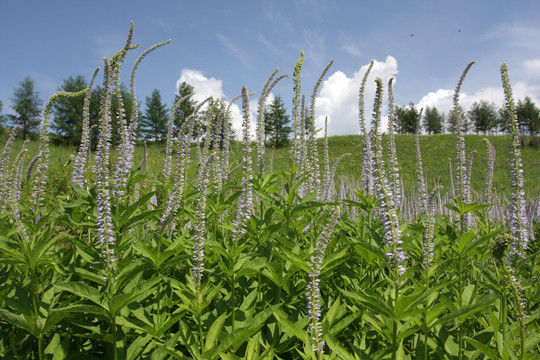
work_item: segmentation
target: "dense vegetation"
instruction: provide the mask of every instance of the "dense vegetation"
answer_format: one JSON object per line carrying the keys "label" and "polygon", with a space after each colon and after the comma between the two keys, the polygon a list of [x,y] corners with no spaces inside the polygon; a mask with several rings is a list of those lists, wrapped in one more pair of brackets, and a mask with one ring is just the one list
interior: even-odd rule
{"label": "dense vegetation", "polygon": [[[137,104],[113,119],[113,108],[125,106],[119,74],[126,52],[134,50],[132,27],[125,47],[105,62],[95,151],[91,145],[90,109],[93,79],[83,91],[55,94],[46,105],[38,143],[15,142],[17,127],[6,140],[0,159],[0,352],[2,358],[71,359],[307,359],[536,359],[540,354],[540,295],[539,208],[536,199],[537,149],[521,147],[517,120],[505,65],[501,69],[507,102],[507,136],[489,137],[472,160],[480,138],[463,136],[457,99],[470,63],[457,85],[454,107],[457,134],[453,136],[395,136],[391,130],[384,138],[380,132],[383,83],[378,79],[371,129],[368,133],[362,95],[370,70],[366,72],[360,93],[361,136],[316,139],[313,125],[316,93],[330,63],[315,86],[308,106],[302,98],[300,76],[304,55],[294,66],[295,100],[291,115],[293,136],[290,147],[273,152],[264,144],[264,101],[280,78],[275,71],[261,91],[255,142],[250,141],[249,91],[243,86],[241,96],[243,114],[242,143],[232,143],[226,109],[208,111],[207,135],[193,144],[197,113],[206,111],[201,103],[175,128],[174,113],[189,96],[180,97],[171,110],[165,144],[136,150],[138,122]],[[77,96],[83,96],[81,147],[71,161],[65,148],[49,148],[48,123],[54,102]],[[388,85],[390,129],[395,118],[391,78]],[[27,169],[25,157],[33,146],[38,151]],[[137,62],[131,73],[130,90],[133,97]],[[118,121],[119,135],[113,137],[112,120]],[[142,53],[141,59],[165,42]],[[339,181],[341,172],[349,175],[347,181]]]}

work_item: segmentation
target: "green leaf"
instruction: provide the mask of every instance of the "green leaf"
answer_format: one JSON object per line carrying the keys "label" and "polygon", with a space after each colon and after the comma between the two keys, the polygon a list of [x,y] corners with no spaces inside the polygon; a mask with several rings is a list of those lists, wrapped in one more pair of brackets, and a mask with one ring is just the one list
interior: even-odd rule
{"label": "green leaf", "polygon": [[307,329],[305,328],[309,322],[309,318],[305,317],[302,322],[306,322],[302,327],[302,324],[298,322],[294,322],[290,321],[287,315],[280,308],[273,313],[273,315],[278,322],[280,326],[280,330],[293,336],[294,336],[304,342],[309,342],[309,335]]}
{"label": "green leaf", "polygon": [[489,294],[491,295],[484,296],[481,300],[474,304],[470,306],[466,306],[438,319],[433,325],[434,326],[440,325],[458,318],[459,317],[462,321],[468,318],[472,315],[479,311],[483,308],[492,304],[495,300],[497,298],[495,294]]}
{"label": "green leaf", "polygon": [[152,339],[152,336],[148,334],[143,335],[145,336],[137,336],[135,340],[131,343],[127,349],[126,357],[125,360],[133,360],[140,359],[140,356],[142,352],[147,345]]}
{"label": "green leaf", "polygon": [[495,350],[484,344],[474,339],[467,336],[464,336],[463,338],[481,352],[485,355],[486,355],[488,359],[495,359],[500,358]]}
{"label": "green leaf", "polygon": [[114,296],[111,301],[110,308],[110,313],[114,316],[126,306],[133,302],[142,300],[151,294],[154,290],[154,285],[161,280],[155,277],[153,279],[145,281],[137,286],[132,292],[126,294],[122,294]]}
{"label": "green leaf", "polygon": [[350,354],[334,336],[329,333],[325,333],[324,332],[323,337],[326,342],[331,350],[330,354],[333,356],[337,356],[337,358],[347,360],[353,360],[356,358],[351,354]]}
{"label": "green leaf", "polygon": [[349,259],[348,258],[349,252],[347,247],[344,248],[337,252],[330,253],[324,260],[321,271],[321,274],[324,274],[328,272],[337,267]]}
{"label": "green leaf", "polygon": [[69,347],[69,338],[67,337],[62,341],[59,333],[55,333],[47,346],[43,352],[48,355],[53,355],[52,360],[60,360],[67,359]]}
{"label": "green leaf", "polygon": [[329,326],[333,325],[334,322],[337,316],[338,311],[341,307],[340,297],[338,297],[331,306],[326,313],[324,320],[327,322]]}
{"label": "green leaf", "polygon": [[292,251],[288,252],[278,252],[279,256],[288,261],[300,269],[308,273],[311,271],[310,268],[309,263],[308,261]]}
{"label": "green leaf", "polygon": [[22,329],[37,337],[39,336],[39,331],[36,325],[35,317],[31,316],[25,317],[14,314],[4,309],[0,309],[0,319],[5,321]]}
{"label": "green leaf", "polygon": [[105,309],[108,311],[108,307],[105,302],[104,295],[102,292],[84,283],[69,282],[67,283],[53,285],[60,290],[69,292],[83,299],[88,300]]}
{"label": "green leaf", "polygon": [[463,256],[468,254],[491,239],[499,234],[499,232],[491,232],[481,237],[476,239],[465,246],[462,252]]}
{"label": "green leaf", "polygon": [[84,279],[91,281],[98,285],[105,286],[106,286],[106,282],[96,271],[92,272],[82,268],[74,268],[74,273],[80,276]]}
{"label": "green leaf", "polygon": [[219,354],[225,353],[226,350],[230,350],[234,352],[236,349],[244,343],[260,329],[264,324],[267,319],[282,305],[277,304],[268,308],[267,308],[260,312],[249,321],[245,321],[248,325],[241,328],[237,329],[232,333],[227,336],[219,345],[216,351]]}
{"label": "green leaf", "polygon": [[387,304],[381,300],[372,296],[367,295],[360,292],[356,293],[351,292],[346,290],[341,290],[344,295],[362,305],[367,308],[372,310],[379,314],[384,316],[390,319],[394,319],[393,312]]}
{"label": "green leaf", "polygon": [[476,236],[476,232],[475,231],[471,231],[461,235],[458,239],[458,253],[463,254],[463,250],[474,240]]}
{"label": "green leaf", "polygon": [[214,321],[209,329],[205,339],[204,352],[206,352],[216,347],[217,341],[220,334],[222,328],[227,317],[227,313],[224,313],[216,319]]}
{"label": "green leaf", "polygon": [[405,352],[403,348],[403,341],[401,341],[398,347],[396,354],[396,360],[406,360],[407,358]]}
{"label": "green leaf", "polygon": [[538,328],[532,331],[529,331],[525,339],[525,351],[528,352],[537,347],[540,342],[540,328]]}

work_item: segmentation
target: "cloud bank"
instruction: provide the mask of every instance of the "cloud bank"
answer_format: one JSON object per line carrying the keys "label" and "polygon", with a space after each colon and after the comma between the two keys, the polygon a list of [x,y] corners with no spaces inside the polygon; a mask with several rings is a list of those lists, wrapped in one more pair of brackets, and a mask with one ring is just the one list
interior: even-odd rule
{"label": "cloud bank", "polygon": [[[350,77],[341,71],[336,71],[324,81],[316,100],[316,128],[324,128],[324,122],[326,117],[328,117],[328,135],[336,135],[357,134],[360,132],[359,117],[359,91],[363,77],[369,66],[369,63],[363,66]],[[398,65],[396,59],[389,55],[383,62],[375,61],[372,69],[366,83],[364,102],[366,124],[369,128],[371,120],[371,116],[375,91],[375,78],[381,78],[384,84],[386,93],[386,87],[389,79],[398,73]],[[382,128],[386,130],[387,120],[385,116],[382,120]]]}
{"label": "cloud bank", "polygon": [[[339,70],[331,74],[322,84],[316,100],[316,127],[323,129],[326,116],[328,118],[328,136],[360,134],[359,117],[359,91],[362,79],[370,64],[362,66],[350,76]],[[373,104],[375,89],[375,78],[382,78],[384,86],[383,114],[387,115],[388,101],[387,88],[388,80],[398,74],[398,62],[393,56],[387,56],[384,61],[375,61],[367,82],[364,103],[366,124],[369,129],[372,118]],[[192,69],[183,69],[177,83],[177,88],[184,80],[195,88],[194,100],[201,101],[210,96],[229,100],[223,92],[221,80],[205,76],[201,71]],[[473,91],[460,93],[460,105],[467,111],[475,101],[486,100],[500,107],[504,106],[504,97],[502,85],[495,87],[478,87]],[[441,112],[446,113],[452,109],[454,89],[439,89],[428,92],[415,103],[418,108],[435,107]],[[512,83],[513,96],[515,100],[523,99],[528,95],[535,103],[540,104],[540,87],[528,81],[517,81]],[[529,79],[540,75],[540,59],[534,58],[521,63],[521,69],[515,69],[527,74]],[[233,128],[239,136],[242,122],[241,99],[231,106]],[[250,103],[250,133],[254,140],[258,103],[258,98],[251,98]],[[387,129],[387,116],[382,117],[382,132]],[[267,100],[267,104],[275,97],[271,93]],[[321,131],[318,135],[322,136],[325,132]]]}
{"label": "cloud bank", "polygon": [[[222,80],[216,79],[212,77],[208,78],[201,71],[197,70],[184,68],[181,72],[180,78],[176,81],[176,88],[178,89],[182,82],[186,82],[194,87],[195,94],[192,96],[195,101],[200,102],[209,97],[220,98],[225,101],[230,101],[224,94],[222,86]],[[243,119],[241,108],[242,99],[238,99],[235,103],[231,105],[231,118],[232,127],[238,138],[240,138]],[[254,137],[256,126],[256,113],[258,106],[258,99],[250,99],[250,133],[252,137]],[[273,100],[273,94],[270,94],[267,99],[268,102]]]}

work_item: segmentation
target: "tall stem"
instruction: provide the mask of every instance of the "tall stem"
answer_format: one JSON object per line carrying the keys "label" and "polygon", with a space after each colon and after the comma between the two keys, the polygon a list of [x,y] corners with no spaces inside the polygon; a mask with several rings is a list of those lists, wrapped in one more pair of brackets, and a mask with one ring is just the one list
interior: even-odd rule
{"label": "tall stem", "polygon": [[[397,355],[397,328],[398,324],[394,315],[392,322],[392,360],[395,360]],[[396,271],[397,279],[395,283],[394,284],[394,309],[397,305],[399,294],[399,271],[396,265]]]}
{"label": "tall stem", "polygon": [[[461,252],[458,256],[458,291],[459,309],[462,309],[462,279],[461,262],[462,258],[461,257]],[[458,327],[459,325],[458,332],[458,356],[459,360],[463,359],[462,358],[462,325],[460,320],[458,320],[459,322]]]}
{"label": "tall stem", "polygon": [[[425,327],[424,338],[424,360],[428,360],[428,338],[429,334],[428,317],[429,297],[426,297],[426,299],[424,311],[424,323]],[[430,290],[429,289],[430,283],[429,270],[429,266],[426,270],[426,291]]]}
{"label": "tall stem", "polygon": [[236,330],[235,329],[235,311],[236,313],[235,304],[235,286],[236,280],[234,270],[234,262],[233,265],[233,273],[231,279],[231,307],[232,311],[231,316],[231,321],[232,331]]}
{"label": "tall stem", "polygon": [[118,359],[117,341],[116,322],[116,315],[114,315],[112,316],[111,327],[112,343],[113,347],[113,359],[116,360]]}
{"label": "tall stem", "polygon": [[[463,286],[462,263],[462,255],[460,251],[458,254],[458,291],[459,309],[461,310],[463,306],[462,296],[463,292]],[[458,359],[461,360],[463,355],[462,353],[463,347],[463,326],[461,320],[458,319]],[[459,237],[463,236],[466,228],[466,222],[467,218],[464,214],[460,214],[460,222]]]}

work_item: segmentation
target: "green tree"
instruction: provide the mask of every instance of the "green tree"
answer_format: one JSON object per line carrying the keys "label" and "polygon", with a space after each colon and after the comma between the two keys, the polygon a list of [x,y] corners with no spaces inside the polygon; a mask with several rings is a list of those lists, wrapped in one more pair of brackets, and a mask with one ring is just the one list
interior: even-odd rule
{"label": "green tree", "polygon": [[158,89],[154,89],[150,97],[146,96],[145,101],[146,109],[139,123],[139,131],[143,139],[159,142],[164,141],[167,135],[168,111],[165,104],[162,103],[162,99]]}
{"label": "green tree", "polygon": [[[133,111],[133,100],[130,92],[125,84],[121,82],[119,92],[122,100],[123,108],[123,112],[120,109],[120,105],[118,93],[115,90],[111,95],[111,115],[112,139],[113,145],[118,142],[120,137],[118,129],[120,123],[119,114],[123,113],[126,120],[128,123],[132,117]],[[98,86],[94,88],[93,87],[90,105],[90,125],[98,125],[99,123],[101,98],[103,94],[103,87]],[[92,144],[97,144],[97,139],[98,131],[92,131]]]}
{"label": "green tree", "polygon": [[[182,102],[175,112],[174,117],[174,130],[176,134],[184,122],[193,112],[197,104],[197,102],[191,97]],[[174,104],[180,99],[194,92],[194,87],[186,82],[182,82],[178,88],[178,92],[175,96]]]}
{"label": "green tree", "polygon": [[35,87],[34,82],[29,76],[19,83],[19,87],[14,89],[13,97],[10,99],[12,104],[11,107],[15,112],[16,114],[11,116],[13,124],[20,125],[22,129],[23,138],[26,139],[30,133],[37,129],[40,124],[43,101],[40,99],[39,94],[34,88]]}
{"label": "green tree", "polygon": [[[457,118],[455,115],[454,109],[453,108],[449,110],[449,111],[446,118],[447,120],[447,131],[454,134],[457,133]],[[459,109],[462,130],[463,133],[467,133],[469,130],[469,125],[468,118],[463,108],[460,105]]]}
{"label": "green tree", "polygon": [[[53,119],[51,125],[51,129],[58,133],[57,142],[68,145],[79,145],[82,135],[83,110],[84,96],[79,97],[61,97],[53,104]],[[88,85],[86,80],[81,74],[74,77],[71,76],[64,80],[62,86],[59,87],[58,91],[75,92],[85,89]]]}
{"label": "green tree", "polygon": [[400,107],[396,107],[396,132],[404,134],[415,134],[418,118],[420,115],[414,104],[415,103],[410,102],[408,106]]}
{"label": "green tree", "polygon": [[443,132],[444,118],[443,114],[439,112],[436,107],[432,107],[426,106],[426,107],[423,113],[424,122],[423,123],[425,131],[429,134],[439,134]]}
{"label": "green tree", "polygon": [[536,136],[540,131],[540,110],[530,98],[531,97],[526,97],[523,101],[519,99],[516,110],[518,121],[520,129],[523,134],[527,133],[532,136]]}
{"label": "green tree", "polygon": [[6,121],[6,116],[5,116],[1,114],[3,106],[3,104],[1,100],[0,101],[0,136],[3,135],[4,129],[6,125],[5,123]]}
{"label": "green tree", "polygon": [[268,105],[266,107],[264,111],[265,131],[266,144],[273,147],[278,148],[282,147],[288,144],[289,140],[289,136],[292,131],[291,127],[287,125],[290,121],[289,117],[285,108],[284,103],[280,96],[276,96],[272,102]]}
{"label": "green tree", "polygon": [[471,109],[467,113],[469,121],[471,125],[474,129],[477,134],[481,133],[485,134],[490,133],[496,129],[498,122],[498,111],[495,104],[489,102],[485,100],[481,100],[480,102],[473,102]]}
{"label": "green tree", "polygon": [[213,148],[213,141],[217,138],[222,145],[226,135],[226,128],[229,127],[229,136],[231,140],[234,136],[231,127],[231,114],[227,112],[227,104],[221,99],[217,98],[209,101],[198,114],[193,133],[194,138],[197,138],[201,141],[206,140],[206,136],[210,136],[209,145]]}

